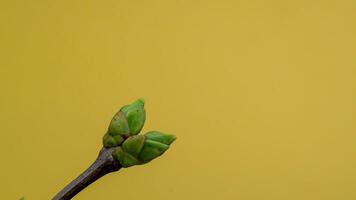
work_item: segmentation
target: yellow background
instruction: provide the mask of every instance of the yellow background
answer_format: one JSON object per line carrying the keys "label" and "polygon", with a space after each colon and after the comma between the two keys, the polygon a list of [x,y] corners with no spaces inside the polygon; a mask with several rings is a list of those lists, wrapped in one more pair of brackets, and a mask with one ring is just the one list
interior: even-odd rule
{"label": "yellow background", "polygon": [[144,131],[155,129],[176,134],[178,139],[164,156],[147,165],[130,168],[104,177],[78,195],[75,199],[90,200],[98,199],[147,200],[171,199],[284,200],[356,200],[356,35],[356,2],[351,0],[326,1],[306,0],[286,1],[282,0],[262,1],[169,1],[165,0],[135,1],[14,1],[0,2],[0,56],[0,130],[1,136],[0,199],[17,199],[24,195],[29,200],[49,199],[93,161],[101,145],[101,139],[112,116],[121,106],[141,97],[146,99],[147,119]]}

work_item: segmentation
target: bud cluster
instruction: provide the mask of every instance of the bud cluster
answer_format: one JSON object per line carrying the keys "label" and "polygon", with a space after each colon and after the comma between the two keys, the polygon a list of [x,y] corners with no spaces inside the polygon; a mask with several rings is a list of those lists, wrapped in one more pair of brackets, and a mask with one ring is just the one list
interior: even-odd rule
{"label": "bud cluster", "polygon": [[106,148],[114,148],[113,157],[124,167],[129,167],[135,165],[144,164],[163,154],[168,149],[170,144],[177,138],[173,135],[166,134],[156,131],[150,131],[143,135],[138,135],[143,127],[145,122],[146,114],[144,107],[144,100],[140,99],[131,104],[122,107],[118,113],[112,119],[107,132],[103,138],[103,146]]}

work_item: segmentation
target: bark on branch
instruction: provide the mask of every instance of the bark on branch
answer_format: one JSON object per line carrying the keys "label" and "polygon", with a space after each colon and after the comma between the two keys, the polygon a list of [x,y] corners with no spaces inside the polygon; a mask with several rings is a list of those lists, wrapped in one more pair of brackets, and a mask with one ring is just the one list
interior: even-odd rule
{"label": "bark on branch", "polygon": [[75,179],[70,183],[55,196],[52,200],[69,200],[73,198],[77,194],[99,178],[111,172],[118,171],[121,167],[120,163],[113,158],[112,155],[113,148],[102,148],[97,158],[91,166]]}

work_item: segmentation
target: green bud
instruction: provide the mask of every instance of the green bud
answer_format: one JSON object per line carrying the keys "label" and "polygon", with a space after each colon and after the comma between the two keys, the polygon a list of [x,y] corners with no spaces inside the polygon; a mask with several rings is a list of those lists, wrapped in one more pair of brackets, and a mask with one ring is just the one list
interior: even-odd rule
{"label": "green bud", "polygon": [[155,141],[147,139],[146,139],[143,147],[139,155],[139,160],[143,162],[144,163],[146,163],[159,156],[163,154],[169,147],[168,145]]}
{"label": "green bud", "polygon": [[125,115],[127,120],[131,135],[135,135],[139,133],[143,127],[145,120],[144,100],[142,99],[138,99],[133,103],[129,105],[124,106],[121,110]]}
{"label": "green bud", "polygon": [[108,130],[107,134],[103,138],[103,145],[107,148],[111,147],[118,146],[127,138],[133,135],[137,135],[143,127],[145,120],[144,100],[139,99],[134,102],[121,108],[119,112],[117,112],[111,121]]}
{"label": "green bud", "polygon": [[129,167],[135,165],[144,164],[156,158],[164,153],[168,149],[170,144],[177,138],[173,135],[166,134],[156,131],[152,131],[148,132],[144,135],[137,135],[143,127],[145,120],[144,100],[139,99],[134,102],[121,108],[119,112],[112,119],[107,132],[103,138],[103,144],[105,148],[114,148],[112,155],[120,163],[122,167]]}
{"label": "green bud", "polygon": [[120,147],[113,152],[114,158],[118,160],[123,167],[128,167],[133,165],[142,164],[146,163],[161,155],[168,149],[170,144],[175,140],[175,136],[161,133],[157,131],[151,131],[144,135],[131,136],[122,143],[122,147]]}
{"label": "green bud", "polygon": [[136,101],[129,105],[122,107],[118,113],[117,112],[111,121],[111,122],[109,126],[109,133],[112,135],[122,135],[127,137],[131,135],[135,135],[139,133],[143,127],[145,120],[144,100],[140,99],[136,100]]}

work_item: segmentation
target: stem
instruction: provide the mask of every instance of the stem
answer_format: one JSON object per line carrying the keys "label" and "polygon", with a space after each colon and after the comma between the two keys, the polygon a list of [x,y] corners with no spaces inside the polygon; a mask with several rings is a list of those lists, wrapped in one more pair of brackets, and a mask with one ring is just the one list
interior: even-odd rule
{"label": "stem", "polygon": [[77,194],[92,183],[101,177],[111,172],[117,171],[122,167],[112,156],[113,148],[105,149],[107,148],[102,148],[97,158],[91,166],[75,179],[57,194],[52,200],[67,200],[71,199]]}

